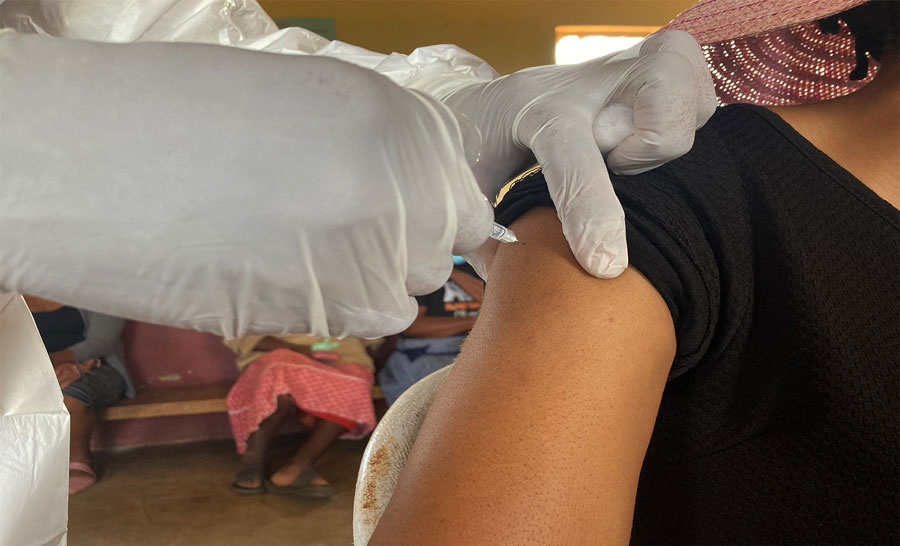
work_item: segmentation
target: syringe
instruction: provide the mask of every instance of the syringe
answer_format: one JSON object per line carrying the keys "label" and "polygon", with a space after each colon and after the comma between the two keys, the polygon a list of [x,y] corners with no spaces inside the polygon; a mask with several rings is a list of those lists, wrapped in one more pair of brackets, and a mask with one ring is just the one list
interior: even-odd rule
{"label": "syringe", "polygon": [[491,229],[490,238],[503,242],[508,243],[519,242],[512,230],[499,224],[494,222]]}

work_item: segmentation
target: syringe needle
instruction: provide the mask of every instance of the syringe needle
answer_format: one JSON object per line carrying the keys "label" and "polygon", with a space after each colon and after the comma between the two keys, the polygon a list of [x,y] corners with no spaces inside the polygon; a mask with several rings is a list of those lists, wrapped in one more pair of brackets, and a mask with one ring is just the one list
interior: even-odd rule
{"label": "syringe needle", "polygon": [[513,232],[509,229],[495,222],[493,222],[490,237],[501,242],[509,243],[518,242],[518,240]]}

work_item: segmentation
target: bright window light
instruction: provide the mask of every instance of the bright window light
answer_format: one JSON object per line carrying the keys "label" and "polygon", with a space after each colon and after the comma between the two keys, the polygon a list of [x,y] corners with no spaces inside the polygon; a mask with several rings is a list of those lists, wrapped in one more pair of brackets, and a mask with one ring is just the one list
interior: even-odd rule
{"label": "bright window light", "polygon": [[556,27],[556,47],[555,52],[556,64],[575,64],[629,48],[660,27],[634,26],[587,25],[567,25]]}

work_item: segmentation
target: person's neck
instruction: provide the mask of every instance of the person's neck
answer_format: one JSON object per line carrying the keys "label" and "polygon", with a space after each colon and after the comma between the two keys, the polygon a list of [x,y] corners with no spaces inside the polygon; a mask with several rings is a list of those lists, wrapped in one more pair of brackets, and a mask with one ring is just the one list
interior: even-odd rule
{"label": "person's neck", "polygon": [[799,133],[896,208],[900,209],[900,55],[895,55],[890,58],[885,58],[874,81],[858,91],[838,99],[796,106],[769,107]]}

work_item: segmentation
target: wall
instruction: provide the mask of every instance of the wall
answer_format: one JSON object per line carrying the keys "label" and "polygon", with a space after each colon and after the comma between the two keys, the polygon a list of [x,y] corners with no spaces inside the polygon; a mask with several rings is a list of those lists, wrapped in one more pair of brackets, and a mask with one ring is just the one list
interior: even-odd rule
{"label": "wall", "polygon": [[145,323],[128,321],[122,335],[127,363],[134,385],[138,390],[146,387],[191,386],[234,382],[238,376],[234,353],[224,345],[221,337],[206,333]]}
{"label": "wall", "polygon": [[424,0],[412,1],[356,0],[334,1],[280,0],[259,0],[261,4],[272,17],[334,17],[338,40],[377,51],[407,53],[419,46],[440,43],[454,43],[482,57],[503,74],[528,66],[554,63],[555,25],[572,24],[662,25],[673,19],[676,14],[692,4],[694,0],[544,1],[498,0]]}
{"label": "wall", "polygon": [[[128,321],[122,335],[125,350],[126,364],[136,388],[140,390],[147,387],[174,387],[232,383],[238,376],[234,353],[225,346],[219,336],[200,332],[150,324]],[[227,413],[133,419],[99,423],[92,442],[94,448],[121,448],[225,438],[231,437]]]}

